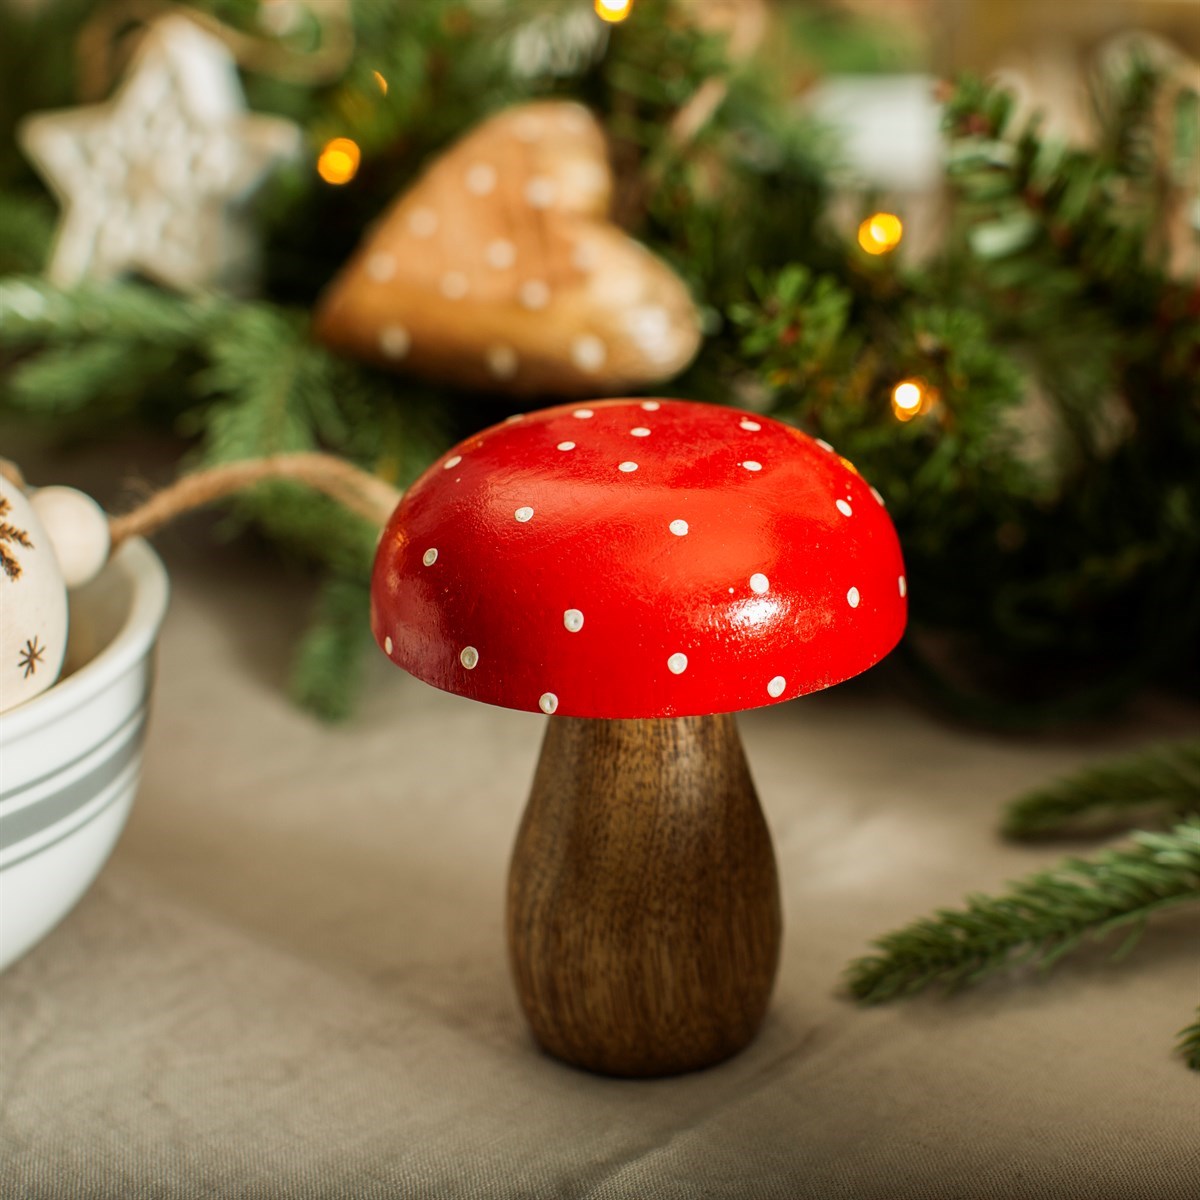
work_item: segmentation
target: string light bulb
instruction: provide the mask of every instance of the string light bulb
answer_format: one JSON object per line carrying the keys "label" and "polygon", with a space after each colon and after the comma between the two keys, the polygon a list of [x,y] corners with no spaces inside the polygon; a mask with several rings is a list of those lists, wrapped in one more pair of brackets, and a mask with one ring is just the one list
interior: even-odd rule
{"label": "string light bulb", "polygon": [[898,420],[906,422],[929,411],[936,398],[936,392],[924,380],[917,378],[908,378],[899,382],[893,387],[891,395],[891,405],[893,413]]}
{"label": "string light bulb", "polygon": [[858,229],[858,243],[866,253],[877,256],[889,253],[899,245],[903,237],[904,229],[901,219],[895,214],[887,212],[877,212],[861,222]]}
{"label": "string light bulb", "polygon": [[385,76],[379,70],[373,70],[372,75],[374,80],[382,95],[386,96],[388,93],[388,82]]}
{"label": "string light bulb", "polygon": [[633,5],[633,0],[594,0],[594,8],[596,13],[603,21],[614,24],[622,22],[630,15]]}
{"label": "string light bulb", "polygon": [[317,159],[317,170],[323,181],[333,185],[342,185],[351,181],[357,173],[361,159],[361,152],[358,146],[352,139],[337,136],[326,143]]}

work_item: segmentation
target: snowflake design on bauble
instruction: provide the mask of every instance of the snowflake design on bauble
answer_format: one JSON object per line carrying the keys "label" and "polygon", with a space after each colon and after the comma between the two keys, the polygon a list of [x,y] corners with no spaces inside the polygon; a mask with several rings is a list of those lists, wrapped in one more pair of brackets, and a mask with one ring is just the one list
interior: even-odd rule
{"label": "snowflake design on bauble", "polygon": [[20,578],[22,571],[20,563],[10,547],[15,545],[25,549],[34,549],[33,543],[26,531],[12,524],[6,519],[11,511],[11,503],[6,497],[0,496],[0,569],[8,579],[15,581]]}
{"label": "snowflake design on bauble", "polygon": [[44,662],[45,647],[39,645],[39,639],[35,636],[32,640],[27,640],[24,647],[20,652],[18,669],[23,669],[24,673],[23,678],[27,678],[36,673],[36,667]]}

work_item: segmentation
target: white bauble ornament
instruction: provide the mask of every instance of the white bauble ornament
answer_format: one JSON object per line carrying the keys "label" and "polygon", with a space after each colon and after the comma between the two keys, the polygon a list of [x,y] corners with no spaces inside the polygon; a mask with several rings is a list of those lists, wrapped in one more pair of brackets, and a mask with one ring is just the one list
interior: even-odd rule
{"label": "white bauble ornament", "polygon": [[7,711],[43,692],[57,680],[65,655],[68,621],[67,590],[52,543],[27,497],[11,482],[0,476],[0,712]]}

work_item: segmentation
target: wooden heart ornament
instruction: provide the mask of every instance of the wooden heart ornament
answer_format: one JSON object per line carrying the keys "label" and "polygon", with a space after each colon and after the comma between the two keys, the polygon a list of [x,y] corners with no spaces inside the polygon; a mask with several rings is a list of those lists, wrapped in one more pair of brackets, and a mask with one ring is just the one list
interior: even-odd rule
{"label": "wooden heart ornament", "polygon": [[700,341],[698,316],[684,284],[666,264],[607,220],[613,185],[602,130],[589,111],[573,102],[535,102],[506,110],[484,121],[431,164],[414,186],[391,206],[327,290],[317,309],[315,332],[332,349],[387,366],[464,386],[519,394],[598,395],[633,389],[674,376],[693,358]]}

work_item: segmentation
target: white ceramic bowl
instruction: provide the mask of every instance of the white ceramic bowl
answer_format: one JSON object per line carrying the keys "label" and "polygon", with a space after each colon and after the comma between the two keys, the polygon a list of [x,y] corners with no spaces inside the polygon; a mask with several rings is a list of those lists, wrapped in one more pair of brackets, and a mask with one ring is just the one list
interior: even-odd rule
{"label": "white ceramic bowl", "polygon": [[153,652],[167,603],[167,576],[158,558],[142,540],[128,542],[95,580],[71,595],[68,652],[63,678],[46,692],[0,716],[0,970],[40,940],[76,904],[103,866],[126,820],[138,783],[153,668]]}

